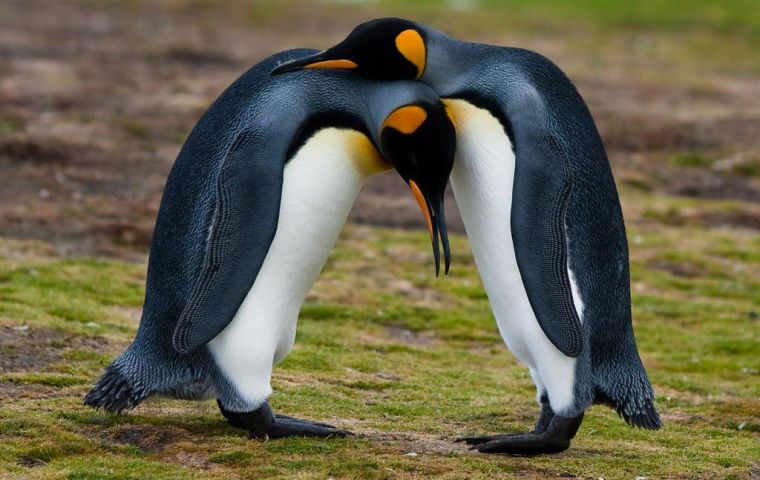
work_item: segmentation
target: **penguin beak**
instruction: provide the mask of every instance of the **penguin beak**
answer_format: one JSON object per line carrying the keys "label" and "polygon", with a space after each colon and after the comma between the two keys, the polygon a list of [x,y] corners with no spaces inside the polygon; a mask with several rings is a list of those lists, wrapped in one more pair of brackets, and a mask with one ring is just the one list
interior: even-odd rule
{"label": "penguin beak", "polygon": [[450,247],[447,233],[447,229],[443,204],[443,195],[436,199],[434,203],[430,202],[415,182],[411,179],[408,183],[421,211],[425,218],[431,240],[435,262],[436,276],[439,276],[440,270],[440,247],[439,243],[443,245],[444,261],[444,272],[447,276],[450,266]]}
{"label": "penguin beak", "polygon": [[270,74],[272,76],[290,72],[298,71],[304,69],[352,69],[358,66],[355,62],[347,59],[330,59],[328,51],[323,51],[316,54],[287,62],[276,67]]}

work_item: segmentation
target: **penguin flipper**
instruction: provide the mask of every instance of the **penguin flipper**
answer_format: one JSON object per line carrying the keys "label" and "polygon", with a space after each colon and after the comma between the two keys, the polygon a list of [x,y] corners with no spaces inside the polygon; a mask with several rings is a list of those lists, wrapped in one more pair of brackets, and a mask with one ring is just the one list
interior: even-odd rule
{"label": "penguin flipper", "polygon": [[183,311],[173,333],[173,346],[180,353],[188,353],[204,345],[222,331],[233,318],[255,280],[266,256],[276,231],[282,188],[284,162],[277,161],[275,153],[270,151],[259,137],[264,136],[255,130],[242,132],[235,140],[225,159],[218,178],[214,214],[206,246],[205,258],[190,299]]}
{"label": "penguin flipper", "polygon": [[573,188],[573,179],[569,164],[562,148],[552,133],[537,126],[514,133],[522,139],[518,140],[511,218],[512,233],[517,262],[530,304],[543,331],[554,346],[569,357],[578,357],[583,347],[583,332],[580,320],[574,304],[567,263],[568,251],[565,228],[565,216]]}
{"label": "penguin flipper", "polygon": [[[593,155],[605,154],[587,107],[571,82],[559,68],[543,56],[527,50],[456,42],[457,47],[445,61],[437,76],[422,77],[444,98],[462,99],[488,111],[500,121],[514,148],[515,164],[512,198],[511,223],[512,237],[520,275],[533,311],[544,333],[554,346],[567,356],[579,357],[584,343],[583,328],[574,303],[568,269],[568,247],[564,221],[573,188],[572,164],[568,146],[571,142],[578,143]],[[579,135],[588,135],[582,139],[573,138]]]}

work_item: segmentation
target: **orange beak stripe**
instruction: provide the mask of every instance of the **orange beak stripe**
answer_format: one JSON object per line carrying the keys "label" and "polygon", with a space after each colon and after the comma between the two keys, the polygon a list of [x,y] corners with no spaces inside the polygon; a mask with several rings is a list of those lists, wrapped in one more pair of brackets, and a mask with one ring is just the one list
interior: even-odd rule
{"label": "orange beak stripe", "polygon": [[430,237],[433,238],[433,229],[432,222],[426,202],[422,193],[418,186],[415,182],[410,180],[409,185],[415,198],[418,203],[419,207],[425,218],[427,225]]}
{"label": "orange beak stripe", "polygon": [[357,67],[358,65],[354,62],[350,60],[342,59],[336,60],[328,60],[316,62],[305,66],[304,68],[315,69],[352,69]]}

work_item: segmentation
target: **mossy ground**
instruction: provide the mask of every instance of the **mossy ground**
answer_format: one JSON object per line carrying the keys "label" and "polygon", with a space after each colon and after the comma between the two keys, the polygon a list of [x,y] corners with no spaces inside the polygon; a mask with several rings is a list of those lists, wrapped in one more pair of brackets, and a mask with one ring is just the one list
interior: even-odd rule
{"label": "mossy ground", "polygon": [[83,407],[82,398],[103,367],[129,342],[135,332],[142,291],[144,264],[96,259],[55,258],[43,245],[4,240],[0,285],[0,322],[3,334],[3,372],[0,377],[0,473],[41,478],[174,478],[183,477],[382,478],[419,477],[468,478],[574,476],[585,478],[748,478],[759,468],[760,342],[757,313],[760,308],[760,258],[752,254],[760,245],[760,236],[650,222],[631,227],[635,327],[641,353],[657,392],[665,427],[659,432],[631,429],[605,407],[592,407],[571,450],[556,456],[528,458],[479,455],[451,441],[457,436],[473,433],[519,431],[530,427],[536,414],[533,387],[526,369],[515,361],[499,337],[464,238],[453,237],[454,266],[448,278],[434,279],[426,234],[379,228],[348,226],[303,309],[295,349],[274,374],[272,405],[279,412],[332,422],[357,433],[349,439],[285,439],[266,443],[248,440],[244,432],[228,427],[212,402],[197,403],[155,399],[124,415],[110,415]]}

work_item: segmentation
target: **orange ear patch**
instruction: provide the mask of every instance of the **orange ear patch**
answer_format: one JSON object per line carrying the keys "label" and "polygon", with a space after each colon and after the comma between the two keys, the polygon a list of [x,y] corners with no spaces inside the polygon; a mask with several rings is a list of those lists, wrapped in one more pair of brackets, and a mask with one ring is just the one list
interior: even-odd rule
{"label": "orange ear patch", "polygon": [[396,36],[395,43],[398,50],[403,56],[417,67],[418,72],[417,76],[418,80],[422,76],[426,63],[426,48],[422,37],[419,32],[413,29],[408,29],[403,31]]}
{"label": "orange ear patch", "polygon": [[404,134],[409,134],[414,133],[427,118],[427,112],[420,106],[413,105],[400,107],[393,111],[385,120],[382,125],[381,130],[390,127],[395,129]]}
{"label": "orange ear patch", "polygon": [[328,60],[316,62],[305,66],[304,68],[315,69],[352,69],[358,66],[355,62],[345,59],[340,59],[336,60]]}

